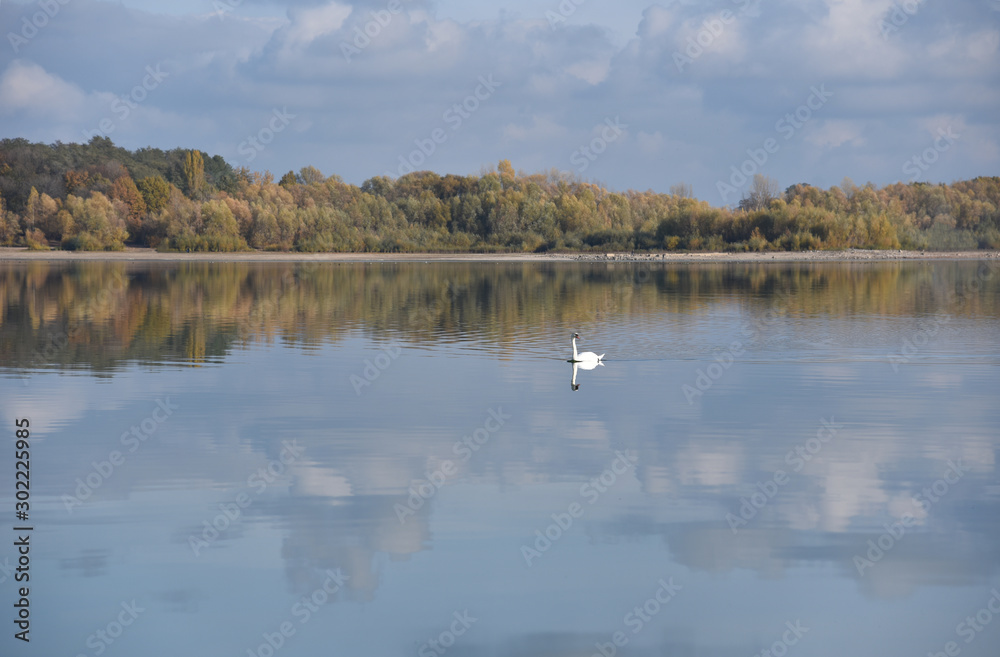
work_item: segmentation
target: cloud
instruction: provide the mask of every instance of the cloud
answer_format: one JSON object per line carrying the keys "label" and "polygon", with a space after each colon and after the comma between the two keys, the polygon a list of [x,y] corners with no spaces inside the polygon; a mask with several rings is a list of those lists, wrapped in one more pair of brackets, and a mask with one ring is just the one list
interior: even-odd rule
{"label": "cloud", "polygon": [[[824,84],[836,94],[762,171],[783,184],[802,181],[828,186],[846,177],[883,184],[899,178],[899,163],[926,147],[925,125],[943,114],[961,122],[976,139],[960,141],[952,158],[943,158],[929,174],[939,181],[1000,174],[995,159],[1000,130],[994,109],[1000,100],[1000,35],[991,6],[971,0],[923,4],[892,32],[880,31],[880,21],[892,14],[892,0],[776,0],[772,3],[661,3],[626,1],[608,9],[587,3],[553,30],[540,7],[515,1],[516,11],[499,12],[494,4],[404,0],[388,20],[386,0],[236,4],[221,17],[206,12],[163,15],[99,0],[73,0],[13,58],[11,49],[0,50],[6,135],[46,141],[78,139],[108,112],[108,104],[141,82],[144,66],[162,63],[171,75],[111,137],[125,147],[194,145],[244,165],[238,147],[277,108],[296,114],[295,128],[283,132],[251,163],[256,168],[288,171],[310,164],[356,183],[394,167],[398,156],[441,124],[443,112],[474,90],[478,76],[493,75],[504,84],[423,165],[438,172],[473,173],[504,158],[529,171],[565,166],[572,149],[591,141],[604,118],[620,116],[632,134],[588,164],[587,174],[618,188],[667,190],[677,180],[693,183],[695,195],[718,202],[714,183],[749,149],[774,136],[775,123],[807,97],[812,86]],[[31,5],[1,4],[2,23],[18,26]],[[703,52],[679,71],[674,55],[701,39]],[[346,58],[344,43],[360,50]],[[722,24],[722,9],[734,13]]]}
{"label": "cloud", "polygon": [[838,120],[825,121],[819,128],[806,136],[806,140],[820,147],[836,148],[846,143],[855,147],[865,146],[866,141],[863,136],[864,124],[858,121]]}
{"label": "cloud", "polygon": [[56,120],[66,120],[82,110],[87,102],[87,97],[79,87],[48,73],[39,65],[21,60],[13,60],[0,77],[0,110],[10,114],[19,113]]}
{"label": "cloud", "polygon": [[513,141],[522,141],[549,140],[566,135],[567,131],[565,127],[560,125],[548,116],[532,116],[529,125],[511,123],[505,126],[503,133],[506,139]]}
{"label": "cloud", "polygon": [[647,154],[654,154],[659,152],[662,148],[664,141],[662,132],[658,130],[651,134],[645,132],[640,130],[637,134],[637,141],[640,151]]}
{"label": "cloud", "polygon": [[289,44],[300,47],[306,46],[313,42],[317,37],[327,35],[340,29],[354,10],[351,6],[334,1],[326,5],[301,9],[293,9],[289,11],[291,21],[286,31],[286,38]]}

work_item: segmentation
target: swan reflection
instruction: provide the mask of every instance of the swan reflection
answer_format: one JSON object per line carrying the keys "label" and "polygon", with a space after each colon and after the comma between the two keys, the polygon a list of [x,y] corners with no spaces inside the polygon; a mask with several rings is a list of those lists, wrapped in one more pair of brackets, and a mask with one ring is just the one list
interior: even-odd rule
{"label": "swan reflection", "polygon": [[578,370],[593,370],[599,365],[603,367],[604,363],[601,361],[593,361],[575,362],[571,361],[572,365],[572,372],[571,387],[574,391],[578,390],[580,386],[576,381]]}

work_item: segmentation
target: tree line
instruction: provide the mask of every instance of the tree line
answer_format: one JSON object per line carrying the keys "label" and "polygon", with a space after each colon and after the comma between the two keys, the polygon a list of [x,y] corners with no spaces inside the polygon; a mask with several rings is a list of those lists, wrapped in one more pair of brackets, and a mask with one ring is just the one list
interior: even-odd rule
{"label": "tree line", "polygon": [[690,185],[674,184],[668,194],[636,191],[617,192],[557,171],[529,174],[515,171],[508,159],[478,175],[464,176],[418,171],[394,179],[378,175],[356,186],[309,166],[285,173],[276,183],[271,173],[233,167],[222,158],[193,149],[121,149],[105,137],[94,137],[86,144],[36,144],[20,138],[0,140],[0,245],[41,249],[120,250],[133,245],[168,251],[207,251],[404,252],[449,251],[500,252],[679,250],[694,251],[747,251],[863,248],[898,249],[1000,249],[1000,177],[981,177],[949,184],[905,183],[857,186],[848,179],[827,190],[800,182],[781,192],[774,180],[758,174],[736,208],[716,207],[692,197]]}

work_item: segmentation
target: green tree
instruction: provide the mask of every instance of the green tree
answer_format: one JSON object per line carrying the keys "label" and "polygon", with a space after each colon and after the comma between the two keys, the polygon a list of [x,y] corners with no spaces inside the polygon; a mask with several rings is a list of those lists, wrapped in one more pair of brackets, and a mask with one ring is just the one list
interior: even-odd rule
{"label": "green tree", "polygon": [[204,161],[201,152],[197,150],[191,150],[186,153],[183,168],[183,177],[185,188],[185,192],[189,197],[194,198],[205,188],[205,178]]}
{"label": "green tree", "polygon": [[41,222],[41,203],[40,196],[36,188],[32,186],[23,215],[23,219],[26,230],[31,230],[37,227]]}
{"label": "green tree", "polygon": [[142,196],[147,208],[150,212],[157,213],[165,207],[169,199],[171,186],[162,176],[151,176],[142,179],[138,182],[137,187]]}
{"label": "green tree", "polygon": [[21,233],[20,222],[14,213],[6,210],[3,196],[0,194],[0,246],[12,246],[16,244]]}

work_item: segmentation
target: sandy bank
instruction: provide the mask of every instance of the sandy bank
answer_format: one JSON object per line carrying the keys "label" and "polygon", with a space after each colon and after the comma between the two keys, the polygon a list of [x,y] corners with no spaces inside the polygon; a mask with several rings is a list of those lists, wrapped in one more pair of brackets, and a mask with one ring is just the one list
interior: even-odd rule
{"label": "sandy bank", "polygon": [[147,248],[130,248],[120,252],[30,251],[24,248],[0,247],[0,262],[46,261],[50,262],[89,261],[174,262],[186,261],[219,262],[493,262],[660,262],[668,263],[719,262],[816,262],[914,260],[975,260],[1000,258],[1000,251],[931,252],[890,250],[862,250],[743,253],[589,253],[543,254],[515,253],[511,254],[435,253],[384,254],[380,253],[295,253],[273,252],[207,253],[161,253]]}

